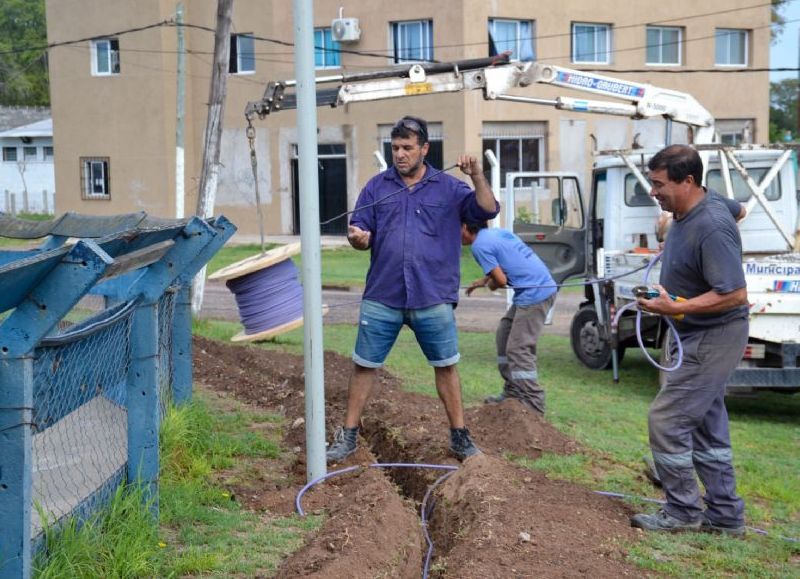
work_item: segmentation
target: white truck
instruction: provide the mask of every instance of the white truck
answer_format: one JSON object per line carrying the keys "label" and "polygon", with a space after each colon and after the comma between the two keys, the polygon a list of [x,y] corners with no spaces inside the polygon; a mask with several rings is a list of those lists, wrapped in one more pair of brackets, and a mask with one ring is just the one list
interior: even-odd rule
{"label": "white truck", "polygon": [[[317,91],[317,104],[327,106],[445,92],[482,89],[484,98],[543,105],[571,111],[624,116],[634,119],[664,118],[669,132],[672,120],[689,126],[689,139],[704,159],[706,185],[747,205],[747,216],[740,223],[744,250],[743,265],[747,280],[751,314],[750,339],[745,355],[732,380],[731,389],[767,388],[785,392],[800,391],[800,232],[796,150],[789,147],[726,147],[715,143],[714,118],[689,94],[622,79],[533,62],[509,62],[504,54],[496,58],[396,67],[382,71],[316,78],[318,84],[335,84]],[[585,280],[585,299],[571,322],[571,343],[578,360],[592,369],[610,368],[614,348],[620,361],[626,348],[637,345],[632,313],[625,312],[612,339],[611,322],[616,310],[632,300],[634,286],[658,281],[658,263],[648,267],[658,254],[654,228],[661,210],[648,194],[650,186],[644,175],[647,161],[655,151],[600,151],[596,156],[588,199],[584,200],[577,173],[507,173],[504,200],[505,222],[544,259],[558,283],[579,278]],[[249,103],[244,111],[248,120],[295,107],[294,81],[270,82],[261,100]],[[625,102],[589,100],[566,97],[544,99],[527,96],[514,90],[542,83],[618,99]],[[667,338],[667,325],[659,316],[645,315],[640,336],[647,347],[661,348]]]}

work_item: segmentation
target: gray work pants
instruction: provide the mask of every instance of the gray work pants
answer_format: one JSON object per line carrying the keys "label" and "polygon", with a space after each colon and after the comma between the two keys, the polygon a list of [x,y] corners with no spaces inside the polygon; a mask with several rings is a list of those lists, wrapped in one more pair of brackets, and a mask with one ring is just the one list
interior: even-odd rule
{"label": "gray work pants", "polygon": [[536,304],[524,306],[512,305],[501,319],[496,332],[497,361],[499,371],[504,380],[504,393],[509,397],[518,399],[537,412],[545,413],[545,394],[538,382],[536,344],[548,312],[555,300],[557,294],[554,294],[545,300]]}
{"label": "gray work pants", "polygon": [[[748,337],[748,320],[740,319],[716,327],[682,336],[683,362],[679,369],[668,374],[667,381],[652,403],[649,413],[649,438],[654,461],[666,494],[666,512],[672,516],[686,522],[696,521],[702,516],[702,510],[695,470],[705,488],[706,517],[713,523],[731,526],[742,526],[744,503],[737,495],[730,443],[727,412],[724,402],[726,384],[742,356]],[[677,358],[677,348],[673,340],[671,348],[673,360]]]}

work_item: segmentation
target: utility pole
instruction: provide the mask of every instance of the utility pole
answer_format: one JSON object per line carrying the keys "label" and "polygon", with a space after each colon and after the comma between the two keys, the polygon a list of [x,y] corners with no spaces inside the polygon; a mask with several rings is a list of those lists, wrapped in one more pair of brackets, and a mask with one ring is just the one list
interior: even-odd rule
{"label": "utility pole", "polygon": [[[229,62],[230,35],[233,0],[218,0],[216,32],[207,121],[204,136],[203,160],[200,178],[196,214],[204,219],[213,216],[219,173],[220,148]],[[202,306],[206,268],[204,266],[194,279],[192,298],[192,311],[197,314]]]}
{"label": "utility pole", "polygon": [[325,418],[324,369],[321,295],[321,267],[317,129],[316,86],[314,63],[313,0],[293,0],[295,53],[295,67],[297,83],[297,109],[302,265],[304,305],[304,359],[305,381],[306,449],[306,473],[308,482],[326,474],[325,439]]}
{"label": "utility pole", "polygon": [[176,9],[177,56],[176,79],[177,85],[176,108],[177,112],[176,129],[175,197],[176,201],[175,217],[181,220],[185,215],[185,156],[184,133],[185,111],[185,52],[183,8],[183,2],[178,2]]}

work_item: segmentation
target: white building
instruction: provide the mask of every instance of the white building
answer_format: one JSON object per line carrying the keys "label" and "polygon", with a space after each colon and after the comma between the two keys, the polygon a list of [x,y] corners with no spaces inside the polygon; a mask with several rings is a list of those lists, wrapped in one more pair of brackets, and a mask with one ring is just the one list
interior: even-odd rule
{"label": "white building", "polygon": [[52,118],[39,121],[0,132],[0,149],[2,153],[0,160],[0,211],[13,214],[22,213],[54,213],[54,202],[55,188],[54,165],[53,130]]}

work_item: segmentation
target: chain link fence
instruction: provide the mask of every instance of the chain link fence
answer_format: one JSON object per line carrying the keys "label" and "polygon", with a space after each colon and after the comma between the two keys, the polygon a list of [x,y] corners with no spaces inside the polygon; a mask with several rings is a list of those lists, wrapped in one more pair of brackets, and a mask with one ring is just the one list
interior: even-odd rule
{"label": "chain link fence", "polygon": [[31,534],[34,538],[42,531],[41,516],[46,516],[50,525],[80,509],[87,509],[114,490],[121,480],[127,464],[127,433],[126,386],[131,354],[131,318],[135,303],[129,302],[99,312],[75,325],[61,324],[56,333],[42,340],[34,355],[33,406],[33,486],[32,497],[36,508],[32,511]]}

